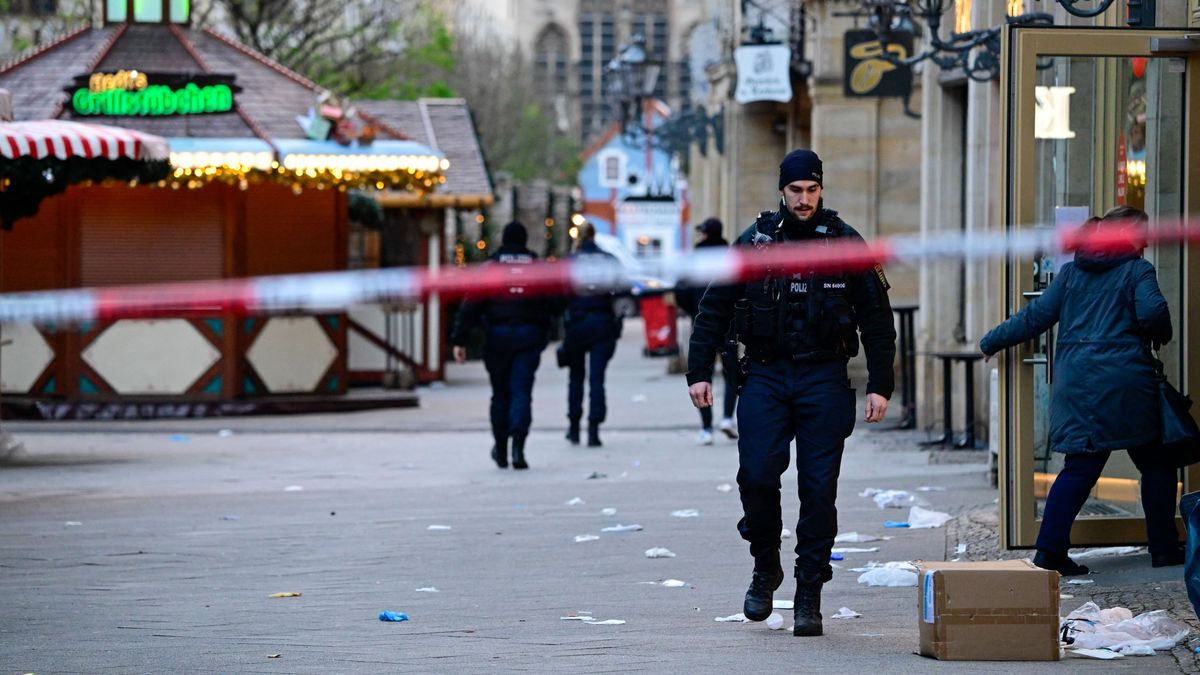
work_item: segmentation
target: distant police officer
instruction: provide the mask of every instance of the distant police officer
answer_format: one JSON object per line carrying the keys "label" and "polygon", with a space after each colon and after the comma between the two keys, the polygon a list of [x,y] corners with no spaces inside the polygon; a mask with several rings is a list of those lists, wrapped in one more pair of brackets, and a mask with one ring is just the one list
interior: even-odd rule
{"label": "distant police officer", "polygon": [[[605,375],[608,362],[612,358],[621,330],[621,322],[614,310],[614,293],[600,289],[586,289],[571,298],[567,305],[563,349],[566,365],[569,370],[568,395],[568,414],[569,426],[566,438],[573,444],[580,443],[580,424],[583,413],[584,381],[586,376],[588,388],[588,427],[587,446],[600,447],[599,427],[606,419]],[[599,248],[595,242],[595,230],[593,224],[584,222],[579,228],[577,249],[569,257],[576,260],[598,259],[617,265],[615,257]]]}
{"label": "distant police officer", "polygon": [[[550,321],[557,308],[553,299],[526,297],[524,287],[515,282],[497,296],[490,298],[466,298],[457,316],[451,336],[454,358],[460,364],[466,359],[466,346],[471,329],[481,321],[487,330],[484,360],[492,388],[490,417],[494,443],[491,456],[500,468],[508,467],[508,442],[512,442],[512,465],[514,469],[528,469],[524,452],[526,439],[531,423],[531,397],[535,374],[542,352],[547,344]],[[526,265],[535,261],[538,256],[526,248],[527,232],[523,224],[513,221],[504,227],[500,250],[489,258],[490,264]]]}
{"label": "distant police officer", "polygon": [[[869,272],[807,274],[770,278],[733,286],[710,286],[701,300],[690,345],[688,378],[690,398],[698,408],[713,405],[712,370],[715,355],[732,323],[739,342],[745,346],[744,381],[738,413],[740,469],[737,476],[744,515],[737,526],[755,561],[751,584],[745,598],[744,613],[750,620],[761,621],[771,614],[773,593],[785,579],[779,556],[781,533],[780,478],[789,465],[789,444],[795,438],[800,509],[796,530],[795,636],[822,635],[820,596],[822,585],[831,579],[830,553],[837,530],[835,499],[844,442],[855,425],[855,393],[848,380],[847,359],[857,354],[860,332],[868,367],[865,421],[877,422],[884,417],[894,384],[895,333],[883,268],[877,265]],[[822,203],[822,162],[813,151],[801,149],[789,153],[779,166],[780,210],[764,213],[735,241],[735,245],[770,245],[783,242],[804,242],[817,246],[843,237],[861,241],[861,236]]]}

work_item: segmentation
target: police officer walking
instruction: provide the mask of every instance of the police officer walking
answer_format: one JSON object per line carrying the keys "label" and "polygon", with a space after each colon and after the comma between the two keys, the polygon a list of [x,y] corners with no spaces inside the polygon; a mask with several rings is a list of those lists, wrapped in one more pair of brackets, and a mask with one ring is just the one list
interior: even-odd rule
{"label": "police officer walking", "polygon": [[[606,419],[605,375],[608,362],[614,354],[617,340],[620,336],[621,322],[614,310],[614,294],[606,290],[593,289],[573,296],[567,303],[564,341],[562,347],[569,372],[568,393],[568,431],[565,438],[574,445],[580,443],[580,426],[583,413],[584,381],[586,377],[588,389],[588,423],[587,446],[600,447],[599,427]],[[577,249],[568,257],[577,260],[598,257],[613,264],[617,264],[615,257],[599,248],[595,242],[595,230],[593,224],[584,222],[579,228]]]}
{"label": "police officer walking", "polygon": [[[889,285],[879,264],[870,271],[849,273],[809,273],[772,277],[732,286],[710,286],[701,300],[690,345],[687,379],[692,403],[701,408],[713,405],[712,377],[714,358],[731,325],[745,348],[743,387],[737,413],[740,433],[738,483],[744,514],[737,528],[749,545],[755,563],[744,605],[744,616],[758,622],[770,616],[773,594],[785,579],[779,556],[782,526],[779,481],[789,465],[790,444],[795,439],[800,509],[795,531],[795,636],[822,635],[820,596],[822,585],[831,579],[830,555],[837,528],[835,499],[843,449],[855,423],[855,392],[848,381],[847,360],[858,353],[859,335],[867,356],[866,422],[883,420],[894,385],[895,330],[887,293]],[[861,236],[822,203],[822,162],[812,150],[799,149],[787,154],[780,165],[779,184],[781,199],[779,211],[765,212],[733,244],[766,246],[784,242],[802,242],[816,246],[843,238],[862,241]]]}
{"label": "police officer walking", "polygon": [[[492,390],[490,418],[494,441],[491,456],[499,468],[508,467],[508,446],[511,439],[513,469],[528,469],[524,452],[526,439],[531,423],[531,399],[535,373],[547,343],[551,316],[559,311],[554,299],[526,297],[524,288],[516,282],[495,298],[465,298],[455,321],[451,336],[454,359],[461,364],[466,360],[466,345],[471,330],[481,322],[486,328],[484,359]],[[490,264],[526,265],[536,261],[537,255],[526,248],[527,232],[522,224],[514,221],[506,225],[502,233],[502,244],[498,252],[489,258]]]}

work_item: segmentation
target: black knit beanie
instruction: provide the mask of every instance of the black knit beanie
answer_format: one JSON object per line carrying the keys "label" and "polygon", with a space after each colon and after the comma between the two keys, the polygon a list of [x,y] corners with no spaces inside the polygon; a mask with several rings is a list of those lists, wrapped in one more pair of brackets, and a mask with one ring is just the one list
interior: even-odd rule
{"label": "black knit beanie", "polygon": [[823,177],[822,162],[816,153],[807,149],[797,149],[788,153],[780,164],[779,187],[781,191],[786,185],[799,180],[810,180],[822,185]]}
{"label": "black knit beanie", "polygon": [[512,221],[505,226],[502,232],[502,245],[526,246],[528,234],[524,225],[517,221]]}

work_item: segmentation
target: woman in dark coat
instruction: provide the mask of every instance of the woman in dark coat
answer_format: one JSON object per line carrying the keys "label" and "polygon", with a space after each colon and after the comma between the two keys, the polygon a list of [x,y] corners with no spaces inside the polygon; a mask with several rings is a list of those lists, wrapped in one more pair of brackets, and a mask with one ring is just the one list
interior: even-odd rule
{"label": "woman in dark coat", "polygon": [[[1078,249],[1072,263],[1065,264],[1041,296],[980,339],[980,350],[987,356],[1036,337],[1058,322],[1050,413],[1050,447],[1066,455],[1064,466],[1049,491],[1033,564],[1068,575],[1087,574],[1088,568],[1069,559],[1070,528],[1097,481],[1112,450],[1126,449],[1142,476],[1141,493],[1152,563],[1156,567],[1183,563],[1174,520],[1176,472],[1161,448],[1156,367],[1148,343],[1159,345],[1169,342],[1172,332],[1168,306],[1160,290],[1154,265],[1142,258],[1142,246]],[[1116,207],[1102,218],[1089,221],[1084,228],[1144,228],[1149,220],[1144,212],[1130,207]]]}

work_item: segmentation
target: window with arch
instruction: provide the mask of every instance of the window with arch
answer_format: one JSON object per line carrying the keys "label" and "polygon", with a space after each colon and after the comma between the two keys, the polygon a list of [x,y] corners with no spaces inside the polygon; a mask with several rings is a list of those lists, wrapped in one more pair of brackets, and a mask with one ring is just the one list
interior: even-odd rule
{"label": "window with arch", "polygon": [[567,58],[568,50],[568,38],[565,30],[556,25],[549,25],[542,30],[535,43],[535,64],[537,84],[545,95],[566,95],[568,86]]}

